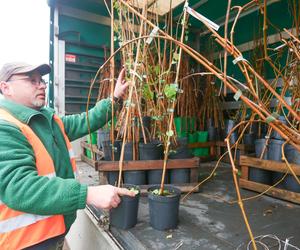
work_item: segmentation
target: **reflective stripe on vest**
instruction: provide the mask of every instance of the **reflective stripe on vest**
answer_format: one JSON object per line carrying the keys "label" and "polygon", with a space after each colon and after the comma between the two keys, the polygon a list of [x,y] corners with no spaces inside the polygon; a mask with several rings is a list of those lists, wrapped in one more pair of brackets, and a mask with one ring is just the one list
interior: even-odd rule
{"label": "reflective stripe on vest", "polygon": [[[48,239],[65,233],[64,217],[61,215],[55,215],[45,216],[25,213],[23,212],[14,210],[8,207],[0,200],[0,243],[1,249],[22,249],[31,246]],[[49,179],[56,176],[53,161],[43,144],[28,125],[22,123],[5,110],[0,109],[0,117],[5,120],[17,126],[27,139],[33,150],[35,158],[36,168],[38,175],[48,177]]]}
{"label": "reflective stripe on vest", "polygon": [[6,233],[17,229],[23,227],[25,227],[32,224],[50,217],[52,216],[44,216],[40,215],[28,214],[25,213],[18,216],[6,220],[0,221],[0,233]]}

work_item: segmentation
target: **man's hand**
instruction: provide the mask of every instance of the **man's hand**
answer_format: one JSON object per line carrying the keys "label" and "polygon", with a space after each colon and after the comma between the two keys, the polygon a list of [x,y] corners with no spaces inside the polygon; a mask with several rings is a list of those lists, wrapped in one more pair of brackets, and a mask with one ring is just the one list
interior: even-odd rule
{"label": "man's hand", "polygon": [[123,68],[119,74],[115,88],[114,93],[114,97],[121,98],[123,99],[124,96],[127,88],[129,84],[126,82],[124,78],[125,78],[125,68]]}
{"label": "man's hand", "polygon": [[120,204],[121,200],[119,196],[123,196],[125,195],[133,197],[135,196],[135,192],[129,190],[125,188],[119,188],[109,185],[102,185],[98,186],[94,186],[88,187],[87,196],[87,204],[89,204],[93,205],[98,208],[107,209],[115,208]]}

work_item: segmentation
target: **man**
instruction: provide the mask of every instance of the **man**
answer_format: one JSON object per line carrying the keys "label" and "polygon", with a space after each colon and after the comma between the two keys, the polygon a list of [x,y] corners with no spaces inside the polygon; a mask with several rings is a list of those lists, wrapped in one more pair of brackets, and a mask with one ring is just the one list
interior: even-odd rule
{"label": "man", "polygon": [[[88,134],[86,113],[58,118],[52,109],[44,107],[45,103],[45,91],[47,86],[41,77],[51,72],[50,65],[45,64],[34,66],[24,63],[10,63],[4,65],[0,72],[0,89],[4,98],[0,100],[0,249],[61,249],[64,237],[75,220],[77,210],[85,208],[86,204],[91,204],[99,208],[108,209],[117,207],[120,202],[120,195],[134,196],[134,193],[124,189],[106,185],[90,187],[79,183],[74,177],[76,170],[75,160],[71,154],[71,143],[69,142]],[[95,131],[104,125],[107,117],[111,117],[111,99],[108,98],[97,103],[95,107],[89,111],[89,118],[91,131]],[[114,99],[122,98],[128,85],[124,80],[125,69],[123,69],[118,78],[114,93]]]}

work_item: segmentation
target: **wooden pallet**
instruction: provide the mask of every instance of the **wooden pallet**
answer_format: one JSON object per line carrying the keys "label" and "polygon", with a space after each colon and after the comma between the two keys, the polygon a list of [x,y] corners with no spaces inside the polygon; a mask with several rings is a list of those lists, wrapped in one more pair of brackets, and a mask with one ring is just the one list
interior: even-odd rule
{"label": "wooden pallet", "polygon": [[201,148],[209,148],[209,156],[203,156],[199,157],[201,161],[202,162],[211,161],[216,159],[216,143],[215,141],[211,141],[209,142],[205,142],[201,143],[201,142],[192,143],[188,144],[188,148],[190,149]]}
{"label": "wooden pallet", "polygon": [[[193,191],[197,193],[198,189],[193,190],[193,188],[197,185],[198,181],[198,172],[199,162],[200,162],[199,158],[195,157],[196,158],[184,159],[169,159],[167,163],[167,169],[178,169],[187,168],[191,170],[190,177],[190,183],[178,184],[173,185],[177,187],[183,192]],[[123,171],[138,170],[148,170],[163,169],[163,160],[139,160],[137,161],[123,161]],[[107,180],[105,174],[106,172],[111,171],[119,171],[119,161],[98,161],[97,168],[99,174],[100,184],[106,184]],[[148,188],[154,185],[143,185],[140,186],[142,194],[147,193]]]}
{"label": "wooden pallet", "polygon": [[[254,145],[240,144],[237,147],[237,148],[239,151],[240,156],[242,156],[251,153],[249,152],[254,152]],[[221,149],[224,148],[225,148],[227,152],[227,143],[223,141],[217,141],[216,144],[216,154],[218,158],[222,155]],[[230,163],[229,155],[228,154],[223,158],[223,162]],[[235,162],[236,165],[239,165],[239,161],[237,159]],[[232,153],[234,157],[234,155],[235,149],[232,149]]]}
{"label": "wooden pallet", "polygon": [[[83,142],[79,143],[81,144],[81,151],[82,149],[81,156],[81,160],[85,162],[91,166],[95,168],[95,170],[97,170],[98,160],[104,158],[104,153],[98,149],[97,145],[92,145],[92,146],[86,142],[81,141]],[[86,150],[90,150],[92,155],[92,159],[88,158],[86,154]]]}
{"label": "wooden pallet", "polygon": [[[98,149],[96,145],[91,145],[85,142],[81,142],[82,153],[81,154],[81,160],[92,166],[95,170],[99,172],[99,176],[100,184],[107,184],[106,172],[110,171],[119,171],[119,161],[106,161],[96,160],[104,158],[103,152]],[[167,165],[167,169],[178,169],[187,168],[191,169],[190,178],[190,183],[178,184],[173,185],[178,188],[183,192],[187,192],[192,191],[197,192],[198,188],[194,190],[193,189],[198,183],[198,170],[200,159],[196,157],[195,158],[185,159],[169,159]],[[141,160],[137,161],[123,161],[123,171],[134,170],[146,170],[163,169],[163,160],[147,160],[142,161]],[[153,185],[140,185],[142,195],[143,194],[147,193],[148,188]],[[93,159],[88,158],[86,155],[86,149],[91,150],[93,155]]]}
{"label": "wooden pallet", "polygon": [[[225,148],[227,151],[227,144],[223,141],[210,141],[212,142],[197,143],[193,143],[188,145],[189,148],[210,148],[210,153],[209,157],[200,157],[201,161],[205,161],[209,160],[209,161],[217,159],[222,155],[221,150],[223,148]],[[248,152],[254,152],[254,147],[253,145],[239,144],[236,148],[240,151],[240,155],[245,155],[250,153]],[[230,163],[229,157],[228,155],[223,158],[224,163],[225,162]],[[239,163],[237,160],[236,162],[237,166]],[[234,154],[234,149],[233,152]]]}
{"label": "wooden pallet", "polygon": [[[286,173],[287,167],[285,163],[277,162],[278,161],[262,160],[257,158],[245,156],[241,156],[240,159],[241,173],[241,177],[239,181],[240,185],[242,188],[258,192],[263,192],[271,186],[255,182],[249,180],[249,168],[253,167],[256,168],[283,173]],[[300,193],[296,193],[294,192],[281,189],[274,187],[266,193],[267,195],[284,200],[300,204]],[[300,165],[290,164],[297,176],[300,176]]]}

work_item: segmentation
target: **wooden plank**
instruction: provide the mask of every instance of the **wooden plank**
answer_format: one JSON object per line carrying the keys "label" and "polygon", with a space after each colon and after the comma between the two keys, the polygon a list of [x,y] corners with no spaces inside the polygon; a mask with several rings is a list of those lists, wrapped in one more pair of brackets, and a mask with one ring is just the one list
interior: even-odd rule
{"label": "wooden plank", "polygon": [[196,168],[191,168],[190,175],[190,182],[194,183],[198,182],[198,174],[199,176],[198,171],[200,169]]}
{"label": "wooden plank", "polygon": [[215,161],[217,159],[216,155],[210,155],[208,156],[201,156],[199,157],[201,164],[202,162],[206,162]]}
{"label": "wooden plank", "polygon": [[106,176],[105,172],[100,171],[98,172],[99,176],[99,183],[100,185],[104,185],[108,184],[107,175]]}
{"label": "wooden plank", "polygon": [[[145,170],[158,169],[162,169],[163,167],[163,160],[144,160],[142,161],[124,161],[123,164],[123,169],[124,171],[129,170]],[[167,167],[167,169],[186,168],[197,168],[199,165],[199,159],[195,157],[194,158],[186,159],[172,159],[168,160]],[[118,171],[119,169],[119,162],[117,161],[98,161],[98,170],[105,171]]]}
{"label": "wooden plank", "polygon": [[92,147],[91,149],[91,145],[83,141],[81,141],[81,145],[83,148],[91,150],[92,149],[92,153],[93,152],[99,155],[103,155],[103,152],[98,149],[97,145],[92,145]]}
{"label": "wooden plank", "polygon": [[[288,168],[286,164],[281,162],[274,161],[268,160],[262,160],[258,158],[251,157],[245,156],[240,156],[240,164],[243,165],[249,166],[262,169],[274,171],[284,173],[286,172]],[[299,175],[300,177],[300,165],[292,164],[290,164],[290,165],[298,177]]]}
{"label": "wooden plank", "polygon": [[81,160],[85,162],[89,165],[95,168],[95,170],[98,170],[98,162],[88,158],[88,157],[83,154],[81,154]]}
{"label": "wooden plank", "polygon": [[[243,151],[254,151],[255,147],[254,149],[254,145],[242,144],[240,144],[236,147],[239,149]],[[221,147],[226,147],[227,149],[227,145],[226,142],[222,141],[217,141],[215,142],[216,146]]]}
{"label": "wooden plank", "polygon": [[[300,193],[297,193],[281,189],[275,188],[273,188],[266,193],[266,194],[277,198],[295,203],[300,204]],[[254,182],[243,179],[239,179],[240,187],[254,191],[261,193],[268,189],[270,186],[259,183]]]}
{"label": "wooden plank", "polygon": [[248,180],[249,170],[248,166],[241,166],[241,178]]}
{"label": "wooden plank", "polygon": [[[228,154],[227,155],[223,157],[222,162],[224,162],[230,164],[231,164],[230,158]],[[239,166],[239,162],[236,158],[235,163],[236,164],[234,165]]]}
{"label": "wooden plank", "polygon": [[212,147],[210,147],[210,156],[215,157],[216,155],[217,149],[216,151],[216,146]]}
{"label": "wooden plank", "polygon": [[211,141],[212,142],[205,142],[201,143],[201,142],[192,143],[188,144],[188,148],[205,148],[212,147],[216,146],[216,143]]}

